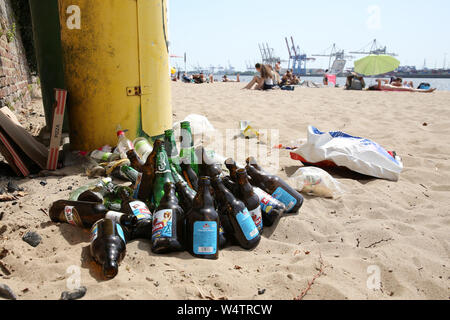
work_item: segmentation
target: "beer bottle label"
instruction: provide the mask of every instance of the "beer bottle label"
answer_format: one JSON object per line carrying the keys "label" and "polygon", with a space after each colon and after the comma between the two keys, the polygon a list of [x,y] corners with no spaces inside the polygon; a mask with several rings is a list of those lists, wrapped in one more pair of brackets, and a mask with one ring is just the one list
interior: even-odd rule
{"label": "beer bottle label", "polygon": [[261,208],[259,205],[256,209],[250,211],[250,214],[253,221],[258,230],[261,232],[263,229],[262,215]]}
{"label": "beer bottle label", "polygon": [[100,222],[96,222],[91,229],[91,233],[90,240],[91,243],[95,241],[97,239],[98,235],[98,223]]}
{"label": "beer bottle label", "polygon": [[297,204],[297,200],[295,198],[282,188],[280,187],[278,187],[274,193],[272,195],[273,197],[283,203],[286,207],[288,212]]}
{"label": "beer bottle label", "polygon": [[194,223],[193,234],[193,250],[194,254],[199,255],[213,255],[217,253],[218,231],[217,221],[197,221]]}
{"label": "beer bottle label", "polygon": [[169,166],[168,159],[165,153],[164,152],[160,152],[157,156],[157,163],[156,174],[172,173]]}
{"label": "beer bottle label", "polygon": [[237,214],[236,217],[239,224],[244,235],[248,241],[252,240],[259,235],[259,232],[251,215],[248,210],[249,209],[245,209],[244,211]]}
{"label": "beer bottle label", "polygon": [[133,195],[133,198],[136,199],[138,198],[139,191],[143,175],[142,173],[139,173],[136,180],[135,187],[135,191]]}
{"label": "beer bottle label", "polygon": [[134,183],[137,181],[139,174],[137,171],[132,168],[128,166],[122,166],[120,169],[120,171],[124,177]]}
{"label": "beer bottle label", "polygon": [[261,210],[267,214],[270,215],[270,214],[275,206],[276,207],[279,202],[279,201],[274,198],[259,188],[254,188],[255,195],[256,193],[258,197],[259,197]]}
{"label": "beer bottle label", "polygon": [[133,214],[135,215],[138,220],[138,221],[143,220],[151,220],[152,218],[151,213],[146,204],[140,201],[134,201],[129,203],[131,209]]}
{"label": "beer bottle label", "polygon": [[76,209],[72,206],[66,206],[64,210],[64,214],[66,221],[70,224],[75,225],[73,226],[83,227],[83,224],[81,219]]}
{"label": "beer bottle label", "polygon": [[171,238],[172,236],[172,223],[173,211],[172,209],[168,209],[166,210],[162,210],[158,211],[154,214],[153,221],[152,236],[152,240],[154,240],[158,238]]}
{"label": "beer bottle label", "polygon": [[117,223],[116,225],[117,231],[118,236],[124,241],[125,244],[126,242],[123,230],[120,224]]}
{"label": "beer bottle label", "polygon": [[120,218],[125,214],[118,212],[112,211],[108,211],[105,217],[107,219],[109,219],[115,221],[116,223],[120,223]]}

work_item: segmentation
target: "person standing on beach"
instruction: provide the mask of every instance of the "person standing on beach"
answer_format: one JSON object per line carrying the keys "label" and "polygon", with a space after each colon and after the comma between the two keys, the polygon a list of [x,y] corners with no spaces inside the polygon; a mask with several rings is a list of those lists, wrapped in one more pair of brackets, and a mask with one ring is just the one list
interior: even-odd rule
{"label": "person standing on beach", "polygon": [[323,84],[326,86],[328,86],[328,71],[330,70],[327,70],[329,69],[325,70],[323,81]]}

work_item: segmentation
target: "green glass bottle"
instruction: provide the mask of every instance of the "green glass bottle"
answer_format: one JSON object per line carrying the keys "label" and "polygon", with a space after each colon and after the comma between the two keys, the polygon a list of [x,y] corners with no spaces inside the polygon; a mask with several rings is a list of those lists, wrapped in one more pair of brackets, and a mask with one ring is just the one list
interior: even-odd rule
{"label": "green glass bottle", "polygon": [[165,136],[164,141],[165,145],[165,149],[169,159],[170,164],[174,166],[179,174],[180,172],[181,174],[180,159],[175,139],[174,130],[170,129],[165,131]]}
{"label": "green glass bottle", "polygon": [[159,145],[157,150],[155,179],[153,189],[153,202],[156,207],[158,207],[162,198],[164,197],[164,185],[169,182],[174,183],[174,180],[170,166],[169,160],[167,154],[165,150],[164,143]]}
{"label": "green glass bottle", "polygon": [[191,166],[195,173],[199,176],[199,169],[197,157],[195,153],[193,136],[192,135],[191,127],[189,122],[186,121],[181,123],[181,148],[179,156],[182,162],[187,160],[190,161]]}

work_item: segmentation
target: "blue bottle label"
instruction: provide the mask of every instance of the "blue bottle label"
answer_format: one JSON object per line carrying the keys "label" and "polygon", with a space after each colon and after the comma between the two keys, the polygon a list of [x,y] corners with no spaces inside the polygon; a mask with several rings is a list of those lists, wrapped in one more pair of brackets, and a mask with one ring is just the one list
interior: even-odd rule
{"label": "blue bottle label", "polygon": [[155,213],[153,218],[152,239],[153,240],[160,238],[171,238],[172,236],[172,221],[173,211],[172,209],[169,209],[165,210],[161,210]]}
{"label": "blue bottle label", "polygon": [[119,236],[119,238],[120,236],[125,243],[126,243],[126,242],[123,230],[120,224],[116,224],[117,229],[117,233]]}
{"label": "blue bottle label", "polygon": [[244,211],[237,214],[236,218],[245,236],[248,241],[252,240],[259,235],[259,232],[257,227],[248,209],[245,209]]}
{"label": "blue bottle label", "polygon": [[288,212],[297,204],[297,200],[291,195],[282,188],[280,187],[276,189],[276,190],[272,195],[273,197],[281,202],[286,205],[287,209],[287,213]]}
{"label": "blue bottle label", "polygon": [[[91,243],[95,241],[97,239],[98,235],[98,224],[103,220],[100,220],[94,224],[91,230],[91,234],[90,241]],[[117,236],[118,235],[126,244],[126,242],[123,230],[120,224],[116,223]]]}
{"label": "blue bottle label", "polygon": [[213,255],[217,253],[218,229],[217,222],[213,221],[198,221],[194,223],[193,230],[193,250],[194,254],[201,255]]}

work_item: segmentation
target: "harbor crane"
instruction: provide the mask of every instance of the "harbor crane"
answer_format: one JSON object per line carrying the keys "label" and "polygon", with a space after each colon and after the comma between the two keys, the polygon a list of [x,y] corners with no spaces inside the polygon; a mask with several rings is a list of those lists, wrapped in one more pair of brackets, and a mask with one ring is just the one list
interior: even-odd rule
{"label": "harbor crane", "polygon": [[290,38],[291,42],[291,46],[290,44],[287,37],[285,39],[289,55],[289,64],[288,69],[292,69],[294,75],[301,76],[306,75],[306,67],[307,61],[315,61],[316,59],[315,58],[307,57],[307,55],[303,53],[302,55],[300,47],[295,45],[293,37],[291,36]]}
{"label": "harbor crane", "polygon": [[254,72],[256,70],[255,67],[255,63],[251,64],[253,63],[249,60],[250,61],[246,61],[246,67],[247,71],[252,72]]}
{"label": "harbor crane", "polygon": [[275,64],[279,61],[281,61],[279,57],[274,56],[274,49],[269,47],[270,46],[266,43],[267,44],[259,44],[258,43],[262,58],[262,60],[263,64],[267,64],[273,67],[275,67]]}
{"label": "harbor crane", "polygon": [[[395,53],[389,53],[387,52],[387,48],[385,45],[384,47],[378,44],[377,39],[374,39],[372,43],[367,45],[362,49],[358,51],[350,52],[350,54],[354,54],[373,55],[382,55],[399,56]],[[370,44],[370,52],[365,49],[369,47]]]}
{"label": "harbor crane", "polygon": [[[347,59],[354,59],[355,57],[350,55],[346,55],[344,50],[338,49],[338,47],[334,43],[331,48],[331,50],[329,54],[314,54],[311,56],[316,57],[329,57],[329,64],[328,69],[331,69],[332,65],[332,61],[333,57],[335,58],[334,62],[338,61],[342,61],[346,62]],[[329,49],[326,49],[325,52],[328,52]]]}

